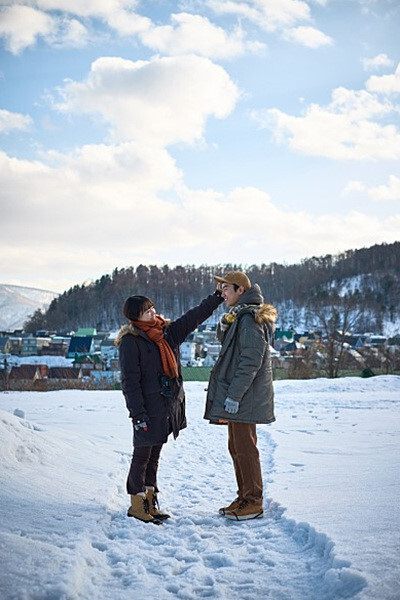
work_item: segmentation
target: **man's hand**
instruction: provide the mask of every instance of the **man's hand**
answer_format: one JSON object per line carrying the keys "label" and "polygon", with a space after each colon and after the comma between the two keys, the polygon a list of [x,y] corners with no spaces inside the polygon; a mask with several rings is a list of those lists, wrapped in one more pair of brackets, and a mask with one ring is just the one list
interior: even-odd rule
{"label": "man's hand", "polygon": [[234,400],[229,397],[227,397],[224,403],[224,407],[225,411],[231,414],[235,414],[238,412],[239,408],[239,402]]}
{"label": "man's hand", "polygon": [[132,419],[133,421],[134,428],[137,432],[138,431],[142,429],[144,431],[148,431],[150,420],[147,414],[145,413],[141,413],[143,414],[138,415]]}

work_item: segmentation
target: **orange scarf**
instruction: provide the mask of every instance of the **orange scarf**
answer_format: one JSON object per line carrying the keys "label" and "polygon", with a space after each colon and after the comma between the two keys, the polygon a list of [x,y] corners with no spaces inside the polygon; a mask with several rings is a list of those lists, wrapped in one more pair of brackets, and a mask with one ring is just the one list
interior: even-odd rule
{"label": "orange scarf", "polygon": [[153,321],[131,321],[133,325],[145,333],[149,338],[152,341],[156,344],[160,352],[163,370],[165,374],[170,378],[178,378],[178,365],[174,354],[170,346],[164,336],[164,327],[166,322],[160,315],[156,315]]}

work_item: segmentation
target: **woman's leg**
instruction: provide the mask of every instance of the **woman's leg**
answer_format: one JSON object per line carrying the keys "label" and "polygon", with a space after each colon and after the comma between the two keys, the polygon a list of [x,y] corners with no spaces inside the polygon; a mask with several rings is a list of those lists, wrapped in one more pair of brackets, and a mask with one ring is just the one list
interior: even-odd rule
{"label": "woman's leg", "polygon": [[157,487],[157,475],[159,460],[160,455],[163,444],[152,446],[147,465],[145,476],[145,487],[152,487],[156,493],[159,491]]}
{"label": "woman's leg", "polygon": [[127,480],[127,490],[128,494],[133,495],[146,491],[146,474],[153,446],[147,446],[145,447],[135,447],[132,458],[130,469]]}

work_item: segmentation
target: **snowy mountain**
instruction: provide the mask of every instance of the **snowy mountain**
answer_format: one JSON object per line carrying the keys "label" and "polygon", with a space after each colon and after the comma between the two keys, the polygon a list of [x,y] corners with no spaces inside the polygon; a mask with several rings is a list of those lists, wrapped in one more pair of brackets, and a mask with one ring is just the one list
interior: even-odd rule
{"label": "snowy mountain", "polygon": [[209,425],[204,419],[204,382],[186,383],[189,427],[162,449],[159,478],[161,508],[172,515],[168,522],[158,527],[127,518],[128,497],[124,487],[130,461],[132,432],[121,392],[66,390],[46,393],[28,392],[0,393],[0,586],[1,600],[74,600],[213,599],[252,600],[398,600],[400,579],[398,526],[400,518],[399,439],[400,376],[383,376],[366,379],[355,378],[276,381],[276,423],[256,429],[265,485],[265,518],[243,523],[228,521],[218,514],[218,508],[234,498],[236,487],[226,440],[226,428]]}
{"label": "snowy mountain", "polygon": [[4,284],[0,284],[0,330],[7,331],[12,331],[15,329],[21,329],[25,321],[38,309],[45,309],[58,294],[50,291],[33,288]]}

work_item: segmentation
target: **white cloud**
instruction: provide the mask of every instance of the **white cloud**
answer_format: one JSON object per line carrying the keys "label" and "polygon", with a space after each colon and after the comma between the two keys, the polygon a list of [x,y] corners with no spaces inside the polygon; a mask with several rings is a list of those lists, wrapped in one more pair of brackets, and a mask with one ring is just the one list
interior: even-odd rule
{"label": "white cloud", "polygon": [[29,270],[36,264],[36,275],[47,270],[54,279],[50,289],[61,289],[66,279],[71,283],[92,276],[94,272],[104,272],[122,264],[129,264],[141,252],[146,256],[147,249],[156,246],[162,254],[162,245],[153,242],[164,238],[169,244],[174,234],[164,230],[165,226],[173,222],[176,209],[175,203],[161,199],[162,194],[172,193],[182,177],[170,155],[163,149],[129,143],[116,146],[86,146],[68,155],[48,153],[42,161],[17,160],[0,152],[0,201],[2,209],[0,248],[8,253],[0,258],[3,275],[14,263],[15,271],[24,272],[23,278],[30,279]]}
{"label": "white cloud", "polygon": [[399,236],[400,214],[389,218],[369,216],[358,212],[350,212],[340,217],[333,214],[318,215],[285,210],[279,207],[268,194],[254,187],[238,188],[224,194],[211,190],[191,190],[186,187],[174,161],[165,150],[126,142],[117,146],[86,146],[69,155],[49,152],[42,161],[25,161],[11,158],[0,152],[0,191],[2,210],[0,245],[0,268],[4,278],[39,284],[48,289],[60,290],[89,278],[99,276],[115,268],[143,262],[149,264],[186,264],[202,262],[213,264],[220,262],[261,263],[273,260],[294,260],[307,256],[396,240]]}
{"label": "white cloud", "polygon": [[47,12],[55,11],[72,14],[82,17],[103,17],[105,18],[119,11],[133,11],[139,3],[135,0],[43,0],[0,0],[0,5],[20,5],[29,6]]}
{"label": "white cloud", "polygon": [[14,54],[18,54],[28,47],[35,43],[38,36],[47,36],[53,33],[56,27],[56,23],[54,19],[43,12],[27,6],[14,5],[3,8],[1,12],[0,27],[0,37],[5,37],[7,49]]}
{"label": "white cloud", "polygon": [[152,26],[152,21],[148,18],[126,10],[121,9],[112,12],[103,19],[108,23],[108,25],[116,31],[122,36],[133,36],[144,33],[146,31]]}
{"label": "white cloud", "polygon": [[343,190],[342,194],[346,194],[354,192],[362,192],[366,190],[366,186],[363,182],[356,180],[352,180],[354,181],[349,181],[348,183]]}
{"label": "white cloud", "polygon": [[390,75],[376,76],[372,76],[368,79],[366,83],[366,87],[369,91],[378,93],[387,94],[393,94],[400,93],[400,63],[399,63],[394,74]]}
{"label": "white cloud", "polygon": [[86,26],[90,20],[101,20],[121,36],[137,36],[143,44],[159,52],[169,55],[178,55],[194,53],[209,57],[226,59],[241,55],[246,52],[257,53],[264,51],[266,46],[262,42],[246,40],[243,30],[238,26],[232,32],[228,32],[212,23],[207,18],[197,14],[182,13],[171,14],[171,25],[155,25],[150,18],[142,16],[135,11],[138,3],[131,0],[115,0],[99,1],[91,0],[83,2],[76,0],[17,0],[12,7],[5,7],[4,14],[3,34],[8,40],[8,49],[17,54],[34,43],[40,34],[48,43],[57,46],[83,46],[87,41],[89,35]]}
{"label": "white cloud", "polygon": [[7,133],[12,130],[27,130],[32,124],[32,118],[28,115],[23,115],[19,113],[10,112],[9,110],[0,109],[0,133]]}
{"label": "white cloud", "polygon": [[155,26],[142,33],[140,37],[143,44],[164,54],[173,55],[180,55],[193,53],[212,58],[231,58],[248,52],[259,52],[265,50],[265,44],[247,41],[241,28],[236,28],[233,33],[227,33],[224,29],[213,24],[206,17],[185,13],[171,15],[172,25]]}
{"label": "white cloud", "polygon": [[379,69],[393,66],[394,61],[390,59],[384,52],[372,58],[362,58],[362,63],[365,71],[374,70],[379,70]]}
{"label": "white cloud", "polygon": [[368,190],[368,194],[371,199],[378,201],[385,201],[400,200],[400,178],[390,174],[388,184],[375,187]]}
{"label": "white cloud", "polygon": [[118,140],[139,140],[152,144],[164,146],[178,142],[193,143],[202,139],[206,121],[211,116],[222,119],[228,116],[233,109],[239,97],[239,91],[224,69],[205,58],[194,56],[160,58],[156,57],[149,61],[139,61],[135,62],[118,58],[99,58],[93,63],[87,80],[83,82],[68,82],[61,91],[64,101],[57,107],[61,110],[69,112],[97,114],[111,124],[114,138]]}
{"label": "white cloud", "polygon": [[63,46],[82,47],[87,43],[88,37],[88,32],[85,26],[81,22],[76,19],[47,13],[35,7],[21,4],[16,4],[9,7],[5,7],[1,13],[0,28],[0,36],[5,37],[7,49],[14,54],[18,54],[27,48],[35,44],[39,36],[43,38],[48,44],[61,47]]}
{"label": "white cloud", "polygon": [[334,159],[400,159],[400,134],[395,125],[381,125],[376,121],[395,112],[398,108],[387,101],[379,101],[376,96],[364,90],[354,91],[342,87],[333,90],[331,103],[326,108],[314,103],[310,105],[303,116],[296,117],[285,113],[276,108],[252,113],[252,117],[264,128],[271,129],[278,143],[286,143],[293,151],[310,156],[322,156]]}
{"label": "white cloud", "polygon": [[388,184],[368,188],[366,184],[360,181],[350,181],[343,190],[343,194],[355,192],[366,192],[367,196],[373,200],[378,201],[385,201],[400,200],[400,178],[390,174]]}
{"label": "white cloud", "polygon": [[294,42],[312,48],[317,48],[326,45],[331,45],[333,42],[332,38],[328,36],[316,28],[308,26],[298,26],[300,27],[285,30],[283,33],[283,37],[288,41]]}
{"label": "white cloud", "polygon": [[135,10],[137,2],[132,0],[60,0],[1,0],[0,4],[6,5],[2,11],[0,26],[0,36],[6,37],[6,45],[8,50],[15,54],[19,53],[36,42],[38,36],[42,36],[47,43],[57,46],[82,46],[87,42],[88,34],[85,24],[88,19],[98,19],[104,22],[121,35],[136,35],[151,27],[152,23],[150,19],[136,14]]}
{"label": "white cloud", "polygon": [[269,32],[275,31],[281,28],[289,27],[300,21],[307,21],[311,19],[310,9],[307,3],[299,0],[208,0],[206,4],[218,14],[234,14],[248,19]]}
{"label": "white cloud", "polygon": [[[157,25],[149,18],[138,14],[139,1],[133,0],[33,0],[0,0],[0,4],[8,5],[4,10],[7,17],[6,29],[2,34],[8,38],[8,49],[17,54],[34,43],[40,34],[47,42],[56,46],[70,44],[80,46],[86,43],[88,35],[86,28],[90,20],[101,20],[121,36],[138,36],[145,45],[168,55],[178,55],[191,52],[205,56],[225,59],[240,55],[246,52],[257,53],[265,50],[265,44],[257,41],[246,40],[241,27],[237,27],[233,32],[228,32],[209,21],[206,17],[199,14],[180,13],[171,16],[171,25]],[[205,4],[219,14],[231,14],[248,20],[268,32],[283,31],[286,39],[313,48],[332,43],[331,38],[314,27],[294,27],[297,23],[311,20],[310,8],[306,1],[299,0],[210,0]],[[30,18],[20,18],[23,14],[27,17],[30,10]],[[64,33],[68,22],[69,34]]]}
{"label": "white cloud", "polygon": [[89,33],[84,25],[82,25],[77,19],[60,19],[58,22],[58,27],[57,32],[53,37],[53,43],[63,46],[73,47],[77,47],[77,48],[85,46],[89,37]]}
{"label": "white cloud", "polygon": [[[268,32],[282,31],[284,39],[312,48],[317,48],[324,45],[329,45],[334,42],[330,37],[314,27],[302,25],[295,27],[298,23],[311,21],[311,13],[309,4],[300,0],[208,0],[207,5],[218,14],[232,14],[249,21]],[[317,4],[324,5],[326,0],[315,0]]]}

